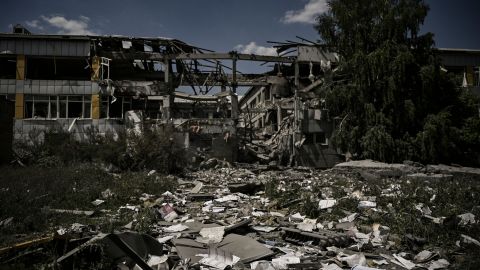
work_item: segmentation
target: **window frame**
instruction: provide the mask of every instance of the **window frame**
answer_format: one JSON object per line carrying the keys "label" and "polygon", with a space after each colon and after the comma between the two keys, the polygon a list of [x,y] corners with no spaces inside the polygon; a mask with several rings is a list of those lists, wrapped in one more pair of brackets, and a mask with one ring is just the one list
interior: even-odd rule
{"label": "window frame", "polygon": [[[88,119],[92,119],[92,104],[90,96],[82,95],[35,95],[29,94],[25,95],[24,102],[24,111],[25,119],[43,119],[41,120],[49,119],[53,120],[60,119],[69,119],[73,118]],[[82,112],[80,117],[69,117],[69,102],[81,102]],[[44,102],[48,104],[47,115],[46,117],[35,117],[35,105],[40,102]],[[81,97],[81,101],[69,101],[69,97]],[[62,112],[61,103],[65,101],[65,110],[64,115]],[[52,104],[55,104],[56,108],[54,115],[53,116]],[[27,117],[28,114],[27,111],[29,108],[31,111],[31,117]],[[86,103],[90,104],[89,107],[89,114],[86,113],[88,109]],[[60,98],[65,96],[65,99]],[[84,116],[89,115],[89,118]],[[38,100],[35,100],[37,96]],[[38,98],[42,96],[42,99]],[[27,104],[31,102],[31,105]]]}

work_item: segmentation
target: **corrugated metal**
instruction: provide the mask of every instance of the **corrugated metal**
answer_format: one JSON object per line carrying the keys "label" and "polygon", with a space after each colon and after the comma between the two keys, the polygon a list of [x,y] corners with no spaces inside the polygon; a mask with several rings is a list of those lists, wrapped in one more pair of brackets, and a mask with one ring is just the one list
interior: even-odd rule
{"label": "corrugated metal", "polygon": [[480,66],[480,55],[470,54],[472,55],[457,53],[459,54],[444,54],[440,55],[442,62],[445,66],[456,66],[460,67],[465,66]]}
{"label": "corrugated metal", "polygon": [[52,40],[30,39],[0,39],[0,54],[20,54],[38,56],[88,56],[90,51],[90,40]]}
{"label": "corrugated metal", "polygon": [[298,55],[297,60],[300,62],[315,62],[319,63],[322,61],[338,62],[338,55],[335,53],[328,52],[322,49],[322,48],[311,46],[299,46],[298,49]]}
{"label": "corrugated metal", "polygon": [[99,90],[98,84],[95,82],[79,80],[27,80],[0,79],[0,94],[13,94],[17,93],[34,94],[59,95],[86,95],[97,94]]}

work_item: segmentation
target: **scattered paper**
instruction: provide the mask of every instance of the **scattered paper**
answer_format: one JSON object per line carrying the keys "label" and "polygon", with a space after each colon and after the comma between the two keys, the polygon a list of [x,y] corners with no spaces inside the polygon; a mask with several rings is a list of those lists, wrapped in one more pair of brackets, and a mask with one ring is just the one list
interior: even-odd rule
{"label": "scattered paper", "polygon": [[99,199],[97,199],[91,202],[94,206],[98,206],[104,203],[106,201]]}
{"label": "scattered paper", "polygon": [[279,212],[270,212],[271,217],[272,216],[281,217],[285,217],[285,215]]}
{"label": "scattered paper", "polygon": [[316,229],[316,225],[317,221],[316,219],[311,219],[305,218],[302,223],[297,224],[297,229],[304,231],[311,232]]}
{"label": "scattered paper", "polygon": [[236,264],[240,259],[240,258],[227,251],[222,250],[215,248],[209,248],[208,250],[208,254],[200,254],[196,256],[203,256],[203,258],[198,263],[203,264],[212,267],[216,269],[222,269],[222,270],[228,267],[230,267]]}
{"label": "scattered paper", "polygon": [[358,208],[360,209],[373,208],[377,206],[376,202],[366,201],[359,201]]}
{"label": "scattered paper", "polygon": [[185,230],[189,228],[189,227],[182,224],[175,224],[177,225],[173,225],[168,227],[164,229],[164,231],[169,232],[180,232]]}
{"label": "scattered paper", "polygon": [[427,250],[424,250],[420,252],[414,257],[414,261],[418,263],[421,263],[426,262],[432,259],[436,254]]}
{"label": "scattered paper", "polygon": [[366,266],[367,264],[366,259],[363,253],[359,253],[351,255],[348,256],[342,253],[340,253],[337,257],[338,260],[347,263],[349,267],[353,267],[358,265],[362,266]]}
{"label": "scattered paper", "polygon": [[399,263],[399,264],[397,263],[393,260],[391,261],[407,269],[412,269],[416,267],[416,264],[396,254],[393,254],[393,256]]}
{"label": "scattered paper", "polygon": [[290,216],[290,221],[302,221],[304,220],[306,216],[302,216],[300,213],[296,213],[296,214]]}
{"label": "scattered paper", "polygon": [[252,228],[256,231],[269,232],[273,231],[277,229],[277,227],[263,226],[253,226]]}
{"label": "scattered paper", "polygon": [[325,209],[333,207],[336,203],[338,201],[330,199],[329,199],[327,200],[320,200],[319,203],[319,209]]}
{"label": "scattered paper", "polygon": [[322,264],[322,268],[319,269],[323,270],[342,270],[342,268],[337,265],[332,263],[333,264]]}
{"label": "scattered paper", "polygon": [[158,210],[164,220],[170,222],[177,218],[178,216],[174,209],[170,204],[167,204]]}
{"label": "scattered paper", "polygon": [[166,262],[168,260],[168,256],[166,255],[161,256],[151,255],[147,262],[147,264],[151,267],[153,267],[161,264]]}
{"label": "scattered paper", "polygon": [[344,218],[340,219],[339,218],[339,223],[349,222],[353,222],[358,215],[358,213],[354,213]]}
{"label": "scattered paper", "polygon": [[198,181],[195,186],[191,191],[191,193],[199,193],[199,192],[202,188],[203,187],[203,183]]}
{"label": "scattered paper", "polygon": [[300,263],[300,258],[292,254],[285,254],[287,255],[283,255],[277,258],[272,259],[272,263],[276,270],[277,269],[288,269],[288,264],[291,264]]}
{"label": "scattered paper", "polygon": [[254,270],[276,270],[273,266],[271,262],[267,261],[255,261],[251,263],[250,264],[250,268]]}
{"label": "scattered paper", "polygon": [[161,243],[165,243],[170,240],[174,238],[174,236],[170,235],[168,236],[157,238],[157,241]]}

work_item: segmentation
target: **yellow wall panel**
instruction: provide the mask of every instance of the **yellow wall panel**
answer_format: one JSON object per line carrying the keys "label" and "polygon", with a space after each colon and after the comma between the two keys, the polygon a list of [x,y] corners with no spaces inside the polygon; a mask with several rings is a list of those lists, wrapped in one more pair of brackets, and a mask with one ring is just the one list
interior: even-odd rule
{"label": "yellow wall panel", "polygon": [[17,93],[15,99],[15,118],[18,119],[23,119],[24,117],[24,94]]}
{"label": "yellow wall panel", "polygon": [[467,66],[466,69],[466,77],[468,86],[472,86],[474,81],[474,73],[473,66]]}
{"label": "yellow wall panel", "polygon": [[100,60],[101,62],[100,57],[96,56],[92,57],[92,70],[91,79],[92,81],[96,81],[100,79],[100,69],[101,65]]}
{"label": "yellow wall panel", "polygon": [[97,95],[92,95],[92,119],[99,119],[100,117],[100,97],[97,93]]}
{"label": "yellow wall panel", "polygon": [[16,79],[19,80],[24,80],[25,78],[25,66],[26,68],[25,62],[26,64],[25,56],[23,55],[17,55],[16,68]]}

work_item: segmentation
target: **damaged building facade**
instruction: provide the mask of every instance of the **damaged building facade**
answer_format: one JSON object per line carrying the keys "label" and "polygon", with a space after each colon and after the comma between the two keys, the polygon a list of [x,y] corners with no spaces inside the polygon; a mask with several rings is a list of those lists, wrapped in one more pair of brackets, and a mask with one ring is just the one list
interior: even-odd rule
{"label": "damaged building facade", "polygon": [[263,75],[242,76],[236,69],[236,61],[293,62],[288,58],[239,54],[235,52],[227,53],[215,53],[192,46],[178,40],[163,38],[138,38],[115,36],[36,35],[17,24],[12,34],[0,34],[0,95],[5,97],[6,107],[12,108],[4,119],[14,119],[11,129],[13,140],[42,139],[47,130],[60,130],[69,132],[76,140],[85,140],[93,133],[102,135],[111,134],[116,135],[129,129],[141,133],[142,129],[154,126],[160,131],[172,126],[174,131],[173,139],[187,149],[200,150],[210,156],[230,161],[236,160],[238,141],[236,132],[239,114],[237,86],[251,86],[255,78]]}
{"label": "damaged building facade", "polygon": [[260,139],[269,148],[275,148],[267,155],[262,156],[266,160],[274,158],[282,163],[313,167],[326,168],[331,167],[341,161],[338,154],[329,140],[335,128],[335,119],[329,115],[326,105],[326,99],[323,86],[332,80],[333,73],[338,63],[338,55],[327,50],[320,45],[313,43],[292,43],[276,45],[278,53],[293,53],[296,60],[293,64],[286,66],[277,65],[272,74],[266,77],[267,85],[251,87],[239,103],[242,113],[242,119],[241,126],[245,128],[247,133],[252,133],[251,137]]}
{"label": "damaged building facade", "polygon": [[[2,123],[10,132],[2,132],[2,141],[42,139],[47,130],[65,130],[78,140],[86,140],[93,134],[117,136],[121,132],[140,134],[147,128],[158,131],[173,130],[172,139],[190,152],[189,158],[197,154],[229,161],[239,161],[239,150],[265,164],[295,165],[328,168],[341,161],[341,157],[329,139],[342,120],[330,115],[327,108],[326,91],[333,82],[339,59],[337,54],[329,51],[321,45],[311,41],[275,43],[279,56],[263,56],[233,52],[218,53],[196,47],[175,39],[106,36],[35,35],[17,24],[12,34],[0,34],[0,95],[5,97],[2,101]],[[476,94],[479,86],[479,51],[468,50],[438,49],[438,53],[448,71],[464,75],[464,86],[471,87]],[[270,72],[259,74],[243,74],[236,69],[239,61],[273,63],[274,67]],[[241,97],[237,92],[239,86],[248,89]],[[11,149],[11,142],[1,148]]]}

